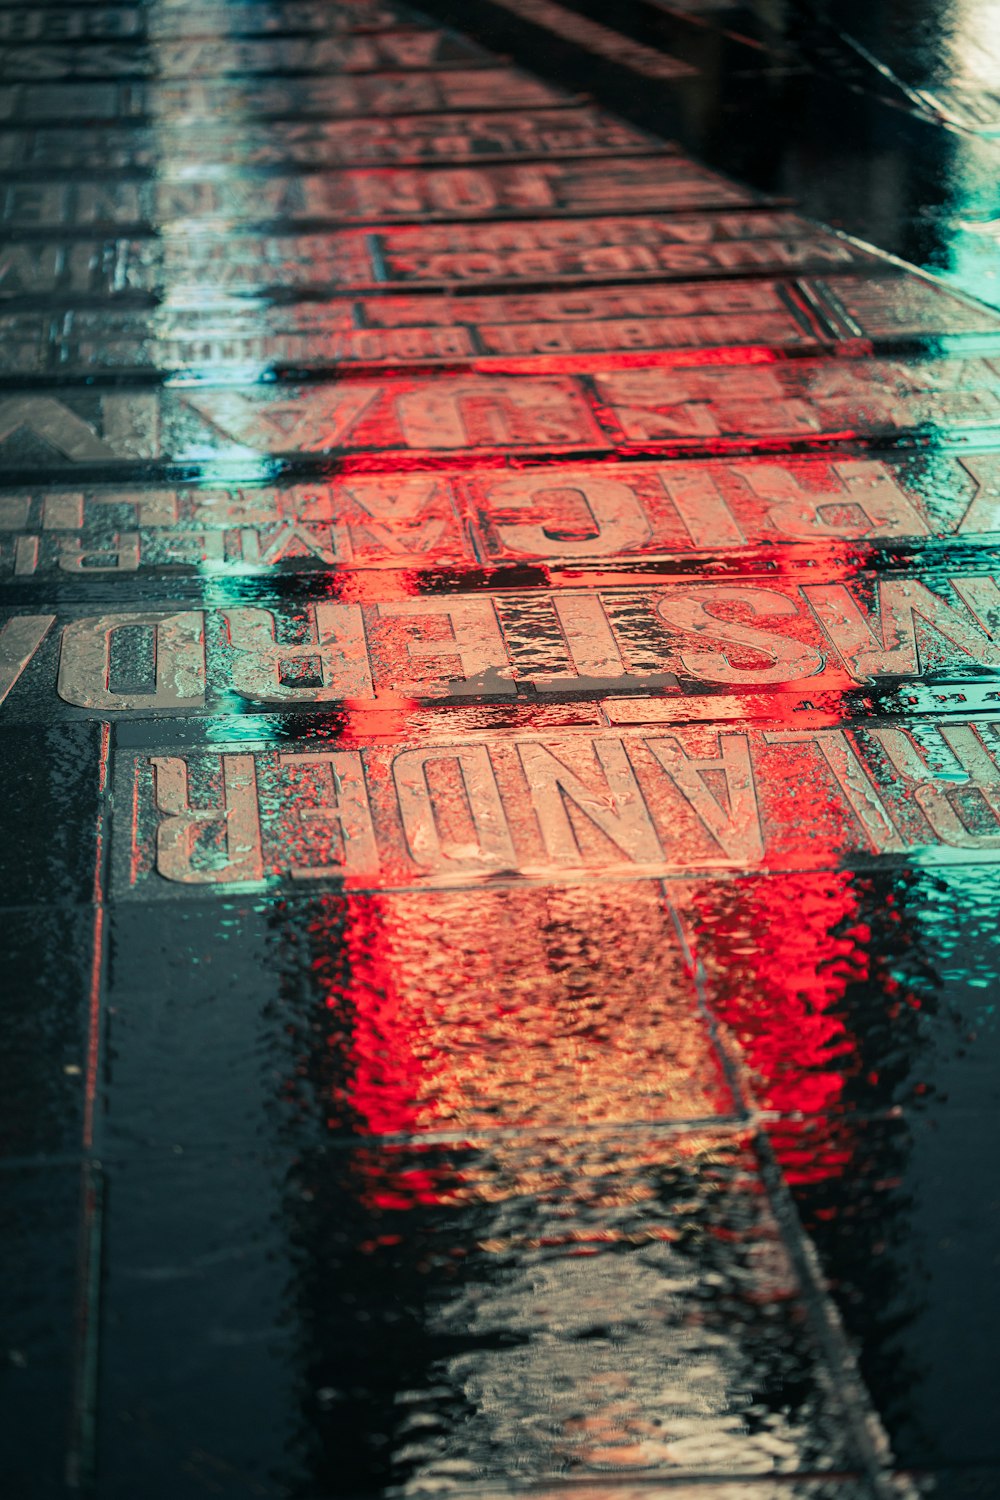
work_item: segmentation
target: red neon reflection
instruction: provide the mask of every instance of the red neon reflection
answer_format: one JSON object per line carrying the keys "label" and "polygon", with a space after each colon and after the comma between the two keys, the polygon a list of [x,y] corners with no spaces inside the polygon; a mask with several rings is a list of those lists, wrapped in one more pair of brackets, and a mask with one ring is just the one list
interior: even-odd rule
{"label": "red neon reflection", "polygon": [[[871,963],[853,872],[837,868],[850,852],[822,831],[837,826],[821,784],[794,780],[781,787],[782,822],[799,829],[818,874],[780,874],[694,887],[691,913],[696,949],[706,968],[713,1009],[745,1062],[751,1099],[759,1108],[787,1117],[835,1118],[843,1103],[847,1080],[857,1069],[858,1044],[843,1018],[847,985],[869,978]],[[798,1150],[792,1137],[775,1144],[786,1179],[793,1183],[839,1174],[851,1159],[849,1149],[824,1151],[821,1165]],[[804,547],[795,547],[794,569],[822,563],[823,569],[844,582],[871,562],[871,548],[856,544],[841,548],[839,561]],[[771,705],[775,728],[801,729],[801,716],[787,694],[775,693]],[[835,689],[823,695],[823,721],[834,726],[847,716],[846,694]],[[790,574],[789,552],[776,552],[775,577]]]}
{"label": "red neon reflection", "polygon": [[[485,888],[441,904],[420,893],[407,897],[361,893],[348,897],[349,995],[333,986],[326,1005],[349,1016],[349,1035],[340,1040],[347,1064],[341,1099],[330,1101],[331,1120],[367,1136],[401,1136],[657,1118],[662,1100],[673,1099],[676,1118],[698,1119],[732,1110],[710,1046],[699,1026],[671,1049],[669,1026],[658,1027],[654,1006],[673,983],[661,901],[645,906],[625,884],[615,900],[579,906],[560,931],[541,905],[510,922]],[[812,869],[831,873],[691,884],[688,911],[698,952],[708,974],[710,1004],[746,1061],[755,1103],[782,1116],[831,1116],[841,1104],[847,1079],[857,1068],[857,1046],[841,1015],[846,987],[870,972],[852,874],[836,868],[850,852],[829,791],[797,781],[780,790],[786,827],[801,827]],[[449,1200],[457,1186],[430,1173],[392,1170],[391,1154],[373,1153],[369,1188],[372,1203],[384,1208]],[[341,744],[403,741],[420,704],[406,697],[383,695],[372,705],[346,705]],[[361,603],[420,595],[420,573],[360,571],[331,580],[339,598]],[[852,578],[871,558],[856,541],[839,550],[825,537],[814,552],[803,543],[794,547],[794,569],[821,563],[826,577]],[[790,695],[775,691],[768,703],[772,727],[802,728]],[[841,1170],[846,1156],[828,1153],[821,1170],[793,1159],[782,1160],[790,1176]],[[824,687],[824,717],[835,724],[844,711],[844,695]],[[769,581],[791,573],[790,553],[775,551]],[[419,929],[430,911],[447,912],[449,927]],[[594,983],[613,989],[621,1004],[603,1008]],[[578,950],[572,981],[564,964],[566,944]],[[327,938],[319,922],[313,932],[319,948]]]}

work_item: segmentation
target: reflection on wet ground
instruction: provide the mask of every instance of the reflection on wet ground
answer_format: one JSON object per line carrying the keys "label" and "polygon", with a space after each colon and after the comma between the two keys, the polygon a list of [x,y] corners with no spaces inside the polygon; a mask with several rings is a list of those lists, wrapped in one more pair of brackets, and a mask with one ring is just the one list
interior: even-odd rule
{"label": "reflection on wet ground", "polygon": [[536,1500],[882,1500],[1000,1496],[996,1406],[997,857],[1000,844],[1000,289],[997,266],[1000,37],[987,7],[771,0],[571,1],[256,0],[0,3],[0,754],[10,790],[0,864],[5,969],[2,1130],[5,1471],[15,1497]]}
{"label": "reflection on wet ground", "polygon": [[[698,156],[765,191],[794,199],[806,213],[914,263],[978,297],[1000,305],[1000,25],[995,7],[981,0],[907,0],[906,5],[855,0],[619,0],[612,19],[603,0],[572,0],[572,8],[543,4],[541,0],[483,0],[472,16],[455,0],[428,0],[435,15],[460,18],[486,42],[515,48],[548,76],[592,88],[634,122],[675,139]],[[613,23],[620,40],[668,56],[691,70],[666,88],[617,46],[576,31],[573,21]]]}

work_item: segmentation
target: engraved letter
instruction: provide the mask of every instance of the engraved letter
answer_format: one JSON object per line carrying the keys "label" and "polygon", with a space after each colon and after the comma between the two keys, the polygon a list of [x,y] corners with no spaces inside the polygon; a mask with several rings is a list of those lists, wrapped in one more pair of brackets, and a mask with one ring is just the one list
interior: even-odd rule
{"label": "engraved letter", "polygon": [[1000,530],[1000,467],[997,453],[988,453],[975,457],[963,458],[957,461],[975,483],[976,490],[957,528],[959,534],[979,534]]}
{"label": "engraved letter", "polygon": [[[678,736],[646,740],[647,746],[676,785],[710,835],[729,858],[741,864],[752,864],[763,858],[764,846],[747,735],[723,733],[717,740],[721,758],[689,757]],[[706,780],[705,773],[721,774],[726,788],[726,806],[721,802]]]}
{"label": "engraved letter", "polygon": [[[506,815],[486,745],[463,745],[424,750],[404,750],[393,759],[393,774],[403,826],[413,859],[430,872],[466,871],[473,873],[515,869],[516,856]],[[443,834],[426,772],[429,762],[456,762],[464,785],[466,806],[475,835],[475,844],[458,844]]]}
{"label": "engraved letter", "polygon": [[532,742],[520,744],[518,749],[547,851],[552,859],[563,865],[580,865],[584,861],[564,799],[569,799],[629,860],[641,865],[660,865],[664,854],[621,739],[610,737],[591,740],[591,749],[604,779],[604,785],[595,788],[588,785],[546,747]]}
{"label": "engraved letter", "polygon": [[746,539],[727,506],[711,473],[701,468],[680,466],[676,470],[666,467],[659,470],[660,480],[682,520],[695,547],[738,547],[746,544]]}
{"label": "engraved letter", "polygon": [[270,401],[226,391],[185,397],[185,402],[224,436],[261,452],[323,452],[339,447],[380,395],[379,386],[352,383],[298,393],[294,400]]}
{"label": "engraved letter", "polygon": [[95,461],[113,459],[118,456],[110,446],[98,437],[92,428],[61,402],[47,396],[22,396],[0,403],[0,443],[19,429],[25,429],[72,461]]}
{"label": "engraved letter", "polygon": [[[201,611],[184,611],[169,615],[138,613],[126,613],[84,618],[69,623],[63,631],[57,689],[63,700],[76,706],[105,711],[204,707],[206,686],[204,642],[204,617]],[[117,629],[144,627],[154,630],[155,686],[154,692],[116,692],[110,687],[112,636]]]}
{"label": "engraved letter", "polygon": [[56,619],[55,615],[20,615],[7,620],[0,631],[0,704],[3,703],[38,649]]}
{"label": "engraved letter", "polygon": [[[276,641],[272,611],[254,607],[231,609],[225,612],[233,652],[231,670],[232,685],[243,697],[254,702],[271,703],[340,701],[373,696],[361,610],[358,606],[321,602],[316,605],[314,638],[301,644]],[[314,680],[308,683],[294,681],[297,668]]]}
{"label": "engraved letter", "polygon": [[155,780],[155,799],[157,810],[164,815],[158,826],[156,836],[156,868],[165,879],[183,883],[218,883],[262,879],[263,869],[255,768],[252,754],[222,754],[221,759],[223,786],[223,806],[192,808],[189,799],[187,761],[177,757],[152,757]]}
{"label": "engraved letter", "polygon": [[279,765],[328,767],[331,795],[318,805],[303,806],[298,812],[300,822],[336,825],[340,830],[341,855],[338,862],[321,865],[292,866],[290,872],[293,879],[308,879],[339,873],[350,875],[372,875],[377,872],[379,862],[361,755],[354,751],[283,754],[279,756]]}
{"label": "engraved letter", "polygon": [[904,845],[857,753],[842,729],[813,731],[767,731],[764,736],[766,742],[778,744],[813,743],[832,772],[844,797],[867,836],[874,853],[901,851]]}
{"label": "engraved letter", "polygon": [[[531,511],[533,518],[518,522],[496,520],[495,527],[505,548],[512,553],[528,556],[586,557],[613,555],[639,546],[651,536],[651,527],[637,495],[628,485],[612,479],[576,473],[553,478],[523,476],[498,482],[487,489],[487,500],[491,512],[501,513],[505,510]],[[563,536],[546,521],[546,512],[554,502],[549,498],[568,493],[576,501],[585,515],[587,536]]]}
{"label": "engraved letter", "polygon": [[767,665],[737,666],[723,652],[683,648],[678,655],[685,671],[704,680],[744,684],[788,681],[812,675],[822,669],[825,660],[816,649],[793,637],[786,637],[718,616],[712,609],[728,604],[745,606],[754,616],[799,617],[799,610],[792,599],[773,590],[751,587],[704,586],[665,593],[657,604],[657,611],[665,621],[679,631],[735,645],[765,658]]}
{"label": "engraved letter", "polygon": [[566,388],[564,383],[527,378],[519,382],[484,379],[477,383],[444,382],[424,386],[398,397],[396,403],[400,424],[409,448],[454,449],[530,444],[535,446],[576,445],[597,440],[600,436],[580,395]]}
{"label": "engraved letter", "polygon": [[[428,597],[379,605],[380,617],[404,616],[414,618],[429,617],[444,620],[451,631],[451,637],[445,640],[424,637],[419,633],[407,643],[409,657],[437,659],[457,664],[458,670],[448,681],[446,691],[449,696],[480,694],[511,696],[516,693],[503,636],[491,601],[484,598],[440,598]],[[434,689],[418,680],[409,680],[403,675],[392,684],[394,692],[412,696],[426,696]]]}
{"label": "engraved letter", "polygon": [[977,793],[991,816],[996,831],[974,831],[961,816],[959,797],[964,788],[953,780],[933,771],[907,731],[895,728],[880,728],[867,731],[878,742],[895,770],[901,775],[918,784],[912,794],[935,836],[949,846],[972,849],[1000,847],[1000,770],[971,724],[940,725],[936,730],[967,775],[966,789]]}
{"label": "engraved letter", "polygon": [[140,557],[140,541],[138,532],[113,533],[109,541],[91,544],[82,542],[77,537],[65,537],[60,539],[59,552],[59,566],[63,571],[88,574],[133,572],[138,569]]}
{"label": "engraved letter", "polygon": [[613,686],[628,673],[601,599],[592,593],[556,593],[551,594],[551,602],[570,652],[574,670],[532,678],[538,692],[564,690],[568,687],[584,688],[587,679],[596,686]]}
{"label": "engraved letter", "polygon": [[353,481],[344,486],[344,496],[363,513],[363,518],[349,518],[347,523],[351,542],[359,552],[372,547],[386,554],[402,556],[428,552],[444,538],[447,522],[444,515],[436,513],[436,509],[450,508],[445,485],[433,475],[397,475],[390,481],[373,478]]}
{"label": "engraved letter", "polygon": [[884,466],[876,461],[860,460],[833,464],[833,472],[843,485],[842,493],[808,491],[800,486],[793,471],[774,464],[734,466],[733,472],[739,475],[758,498],[768,504],[768,520],[775,530],[788,537],[807,539],[819,536],[850,538],[885,536],[927,536],[927,524]]}
{"label": "engraved letter", "polygon": [[956,609],[917,580],[888,578],[876,582],[877,608],[870,614],[864,611],[844,584],[804,585],[802,591],[822,627],[856,681],[868,683],[882,676],[919,674],[922,670],[915,623],[920,618],[977,665],[1000,666],[1000,649],[968,613]]}

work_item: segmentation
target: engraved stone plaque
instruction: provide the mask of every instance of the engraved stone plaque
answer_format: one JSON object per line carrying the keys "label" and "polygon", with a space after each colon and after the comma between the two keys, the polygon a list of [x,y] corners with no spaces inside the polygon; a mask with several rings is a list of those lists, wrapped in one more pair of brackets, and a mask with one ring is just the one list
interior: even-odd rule
{"label": "engraved stone plaque", "polygon": [[[118,895],[189,895],[203,890],[331,881],[352,889],[504,883],[516,878],[546,881],[690,874],[717,869],[816,869],[887,861],[994,860],[1000,843],[1000,720],[977,720],[801,729],[779,721],[767,728],[671,727],[408,741],[404,731],[392,745],[264,742],[131,752],[116,765],[116,802],[134,814],[115,823],[115,878]],[[810,839],[802,839],[800,788],[810,785]]]}
{"label": "engraved stone plaque", "polygon": [[63,587],[114,584],[142,574],[187,574],[209,579],[223,575],[324,572],[338,566],[412,568],[539,561],[589,570],[655,558],[663,569],[687,569],[692,558],[712,558],[714,572],[745,569],[747,553],[758,551],[758,566],[773,567],[776,548],[789,557],[856,556],[905,541],[925,547],[947,537],[966,544],[1000,532],[1000,454],[985,451],[966,455],[738,459],[606,466],[566,464],[508,471],[486,468],[366,475],[276,487],[262,483],[7,490],[0,496],[0,580],[17,585],[56,571]]}

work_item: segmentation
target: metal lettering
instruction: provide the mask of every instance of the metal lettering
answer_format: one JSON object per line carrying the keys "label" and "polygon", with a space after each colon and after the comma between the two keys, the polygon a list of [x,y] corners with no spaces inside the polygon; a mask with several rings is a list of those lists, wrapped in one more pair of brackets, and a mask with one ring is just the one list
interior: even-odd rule
{"label": "metal lettering", "polygon": [[532,444],[576,445],[601,438],[593,418],[577,393],[564,382],[547,381],[523,382],[494,380],[480,383],[450,382],[424,386],[397,396],[395,405],[406,444],[414,448],[441,449]]}
{"label": "metal lettering", "polygon": [[[262,549],[254,533],[244,532],[243,561],[270,565],[289,556],[310,555],[333,566],[339,560],[337,551],[324,543],[314,531],[295,523],[287,523],[278,527],[275,534]],[[254,543],[251,551],[251,537]]]}
{"label": "metal lettering", "polygon": [[905,847],[857,753],[844,731],[838,728],[816,731],[767,731],[764,736],[766,743],[779,744],[808,743],[814,745],[833,774],[847,804],[851,808],[875,853],[900,851]]}
{"label": "metal lettering", "polygon": [[155,48],[155,58],[125,42],[92,40],[85,49],[54,42],[6,52],[0,76],[10,79],[119,78],[156,76],[166,78],[298,71],[324,73],[371,71],[378,68],[425,69],[443,61],[476,59],[479,50],[472,43],[441,32],[430,30],[337,37],[234,40],[216,38],[161,40]]}
{"label": "metal lettering", "polygon": [[189,768],[184,758],[156,756],[149,761],[154,770],[156,808],[163,816],[156,829],[156,869],[165,879],[181,883],[213,884],[261,880],[263,869],[255,764],[252,754],[219,756],[222,775],[222,806],[192,808],[189,798]]}
{"label": "metal lettering", "polygon": [[878,728],[868,731],[884,752],[894,770],[915,785],[912,796],[935,836],[949,846],[971,849],[1000,847],[1000,777],[996,757],[988,753],[983,741],[972,725],[941,725],[936,733],[951,752],[965,776],[968,790],[973,791],[987,809],[995,832],[976,831],[962,815],[961,795],[965,788],[956,785],[951,770],[933,770],[908,731],[894,728]]}
{"label": "metal lettering", "polygon": [[[490,871],[514,870],[517,862],[513,841],[487,746],[473,745],[421,750],[406,750],[393,757],[392,772],[404,834],[414,861],[428,872],[465,871],[477,874]],[[428,768],[439,763],[452,763],[460,773],[465,814],[471,823],[472,840],[459,842],[443,833],[441,825],[446,810],[433,795],[428,778]]]}
{"label": "metal lettering", "polygon": [[[742,864],[754,864],[764,857],[764,843],[748,739],[744,734],[722,734],[717,739],[718,757],[690,756],[677,736],[645,740],[646,745],[675,784],[707,831],[729,859]],[[706,773],[721,777],[726,789],[726,804],[722,802],[706,780]]]}
{"label": "metal lettering", "polygon": [[443,487],[435,476],[401,475],[389,481],[371,480],[345,484],[344,496],[362,512],[362,517],[347,522],[352,546],[360,550],[368,542],[388,556],[404,556],[419,552],[428,552],[443,540],[447,525],[447,518],[430,510],[438,499]]}
{"label": "metal lettering", "polygon": [[547,747],[530,741],[517,747],[548,856],[561,865],[578,865],[587,861],[566,802],[571,803],[628,859],[639,865],[656,865],[664,858],[661,845],[622,741],[608,736],[589,745],[591,765],[595,758],[605,785],[590,786]]}
{"label": "metal lettering", "polygon": [[925,536],[930,532],[924,520],[881,463],[861,460],[836,462],[830,466],[831,474],[843,487],[842,494],[809,492],[803,489],[792,472],[777,465],[733,465],[733,473],[741,477],[754,494],[767,503],[768,525],[786,537],[808,539],[818,536],[860,538],[871,535],[890,536]]}
{"label": "metal lettering", "polygon": [[[492,602],[486,598],[426,598],[379,604],[379,616],[384,619],[403,618],[415,620],[415,629],[406,640],[405,649],[409,657],[439,663],[439,673],[452,669],[445,691],[450,695],[487,694],[494,696],[514,696],[516,690],[504,640]],[[426,695],[435,689],[436,683],[418,678],[393,682],[393,691],[412,696]],[[437,628],[425,635],[432,620]]]}
{"label": "metal lettering", "polygon": [[317,805],[298,808],[298,820],[310,830],[314,825],[337,830],[339,834],[338,858],[319,864],[294,864],[289,872],[293,879],[314,879],[341,872],[347,875],[375,875],[380,865],[361,755],[354,751],[314,752],[280,754],[277,761],[281,767],[298,766],[304,769],[325,768],[329,771],[329,794]]}
{"label": "metal lettering", "polygon": [[156,392],[130,392],[126,394],[106,394],[102,399],[103,436],[107,447],[107,455],[136,460],[157,459],[161,457],[161,404]]}
{"label": "metal lettering", "polygon": [[[760,724],[737,734],[703,721],[698,724],[614,733],[561,729],[556,736],[502,732],[471,742],[389,745],[375,723],[372,739],[349,750],[331,750],[328,743],[210,746],[196,752],[119,752],[115,804],[134,815],[115,820],[115,888],[155,895],[157,882],[192,887],[282,876],[291,881],[349,881],[353,889],[456,885],[517,877],[557,880],[608,873],[643,878],[732,867],[813,869],[883,859],[906,862],[919,847],[929,859],[993,858],[1000,843],[1000,715],[965,720],[922,718],[900,727],[870,719],[849,730]],[[802,839],[801,781],[813,785],[816,839]]]}
{"label": "metal lettering", "polygon": [[917,580],[889,578],[875,581],[876,608],[870,613],[864,611],[845,584],[804,585],[802,591],[820,624],[855,680],[866,684],[886,675],[918,675],[923,669],[922,657],[927,649],[921,647],[917,622],[921,621],[963,655],[981,665],[1000,666],[1000,647],[979,627],[972,615],[960,612]]}
{"label": "metal lettering", "polygon": [[14,570],[15,577],[33,576],[37,570],[39,558],[39,545],[38,538],[34,536],[20,536],[15,539]]}
{"label": "metal lettering", "polygon": [[18,532],[24,530],[28,525],[31,506],[30,498],[26,496],[4,495],[0,494],[0,529],[12,532]]}
{"label": "metal lettering", "polygon": [[264,402],[232,392],[220,392],[199,396],[187,395],[184,402],[225,436],[261,451],[323,451],[336,445],[353,429],[379,396],[379,387],[374,385],[339,385],[332,389],[298,393],[294,399]]}
{"label": "metal lettering", "polygon": [[961,466],[975,486],[975,492],[957,529],[961,533],[988,533],[1000,529],[1000,467],[997,463],[996,455],[987,455],[980,457],[959,459]]}
{"label": "metal lettering", "polygon": [[84,525],[84,497],[82,493],[48,495],[44,498],[42,509],[42,525],[45,530],[81,530]]}
{"label": "metal lettering", "polygon": [[[638,547],[650,537],[650,523],[632,488],[597,472],[585,476],[578,474],[560,475],[558,479],[545,477],[508,479],[486,487],[490,518],[507,550],[531,556],[555,555],[569,557],[601,556]],[[544,518],[554,504],[568,497],[583,512],[584,520],[574,536],[547,526]],[[531,511],[537,520],[509,522],[500,518],[505,510]]]}
{"label": "metal lettering", "polygon": [[589,679],[592,686],[613,689],[628,672],[620,648],[600,598],[592,594],[554,592],[551,597],[552,605],[571,657],[574,671],[536,676],[533,680],[537,691],[557,690],[571,686],[579,688],[585,684],[580,679]]}
{"label": "metal lettering", "polygon": [[76,538],[62,538],[60,542],[59,569],[72,573],[113,573],[134,572],[138,570],[140,558],[140,538],[138,532],[113,533],[106,543],[91,546]]}
{"label": "metal lettering", "polygon": [[[78,707],[102,711],[204,708],[206,685],[204,638],[204,617],[201,611],[185,611],[169,615],[142,613],[123,613],[78,619],[66,625],[63,630],[57,686],[58,695],[66,702]],[[154,642],[155,687],[152,692],[114,692],[110,686],[112,639],[114,631],[139,627],[152,630]]]}
{"label": "metal lettering", "polygon": [[[678,646],[678,660],[686,671],[703,680],[744,684],[786,681],[810,676],[822,670],[824,657],[810,645],[789,636],[778,635],[717,614],[718,608],[740,608],[754,617],[795,617],[801,615],[793,599],[774,590],[751,587],[730,587],[709,585],[663,595],[657,602],[657,613],[678,632],[721,641],[740,649],[735,662],[732,654]],[[764,660],[766,665],[752,666],[744,664],[747,653]]]}
{"label": "metal lettering", "polygon": [[75,461],[99,460],[116,457],[114,450],[97,437],[93,429],[59,401],[49,397],[29,397],[25,396],[0,402],[0,444],[18,431],[28,431],[67,458]]}
{"label": "metal lettering", "polygon": [[746,544],[746,537],[737,524],[723,497],[712,473],[681,469],[675,473],[668,470],[661,470],[661,482],[683,522],[692,543],[697,547],[712,547],[741,546]]}
{"label": "metal lettering", "polygon": [[323,602],[316,604],[312,638],[302,643],[279,642],[275,635],[275,616],[264,608],[238,608],[224,611],[232,650],[230,669],[232,684],[237,693],[251,701],[264,703],[325,702],[374,696],[361,613],[359,606]]}

